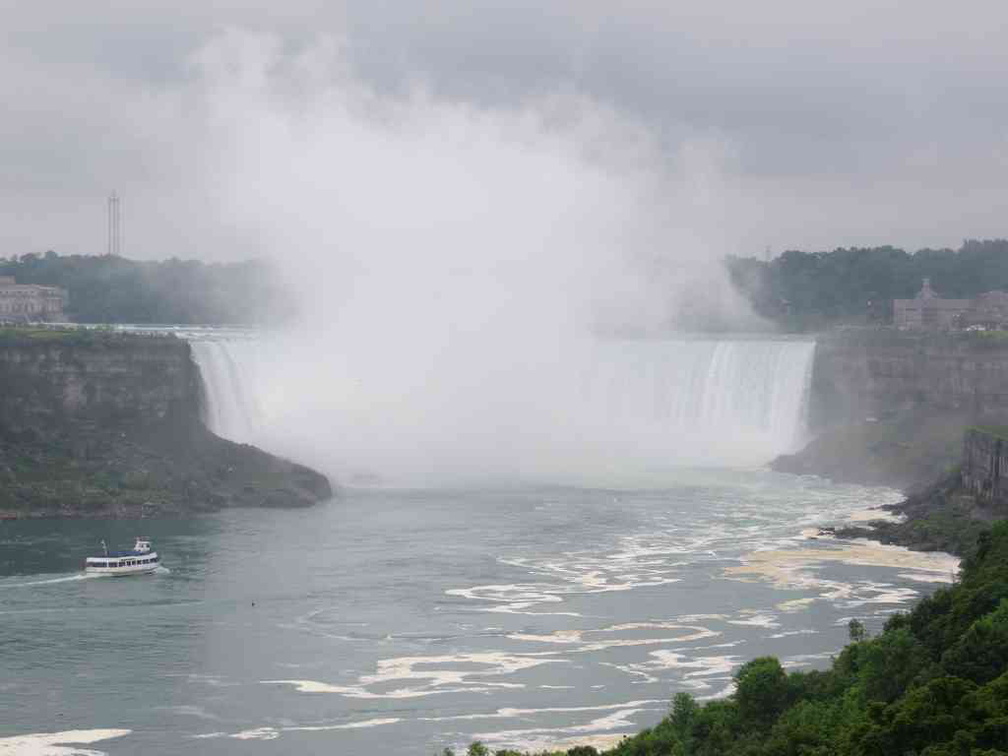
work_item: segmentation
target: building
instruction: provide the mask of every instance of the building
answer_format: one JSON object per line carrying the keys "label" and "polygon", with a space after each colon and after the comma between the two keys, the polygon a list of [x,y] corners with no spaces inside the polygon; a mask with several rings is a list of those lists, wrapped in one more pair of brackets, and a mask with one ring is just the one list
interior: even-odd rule
{"label": "building", "polygon": [[943,299],[931,288],[929,278],[924,278],[921,291],[912,299],[893,299],[893,324],[899,328],[919,330],[944,330],[970,328],[989,329],[1008,329],[1008,293],[1000,291],[985,292],[973,299]]}
{"label": "building", "polygon": [[65,322],[64,308],[68,298],[67,291],[59,287],[30,284],[17,284],[13,277],[0,276],[0,322]]}
{"label": "building", "polygon": [[900,328],[915,329],[949,329],[962,327],[966,315],[972,307],[973,300],[946,299],[940,298],[930,285],[930,279],[924,278],[921,291],[912,299],[893,299],[893,309],[894,325]]}

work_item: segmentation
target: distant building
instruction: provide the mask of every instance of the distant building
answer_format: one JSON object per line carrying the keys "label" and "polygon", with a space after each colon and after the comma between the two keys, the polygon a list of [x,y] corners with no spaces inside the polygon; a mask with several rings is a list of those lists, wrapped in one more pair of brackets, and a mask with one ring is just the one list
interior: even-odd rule
{"label": "distant building", "polygon": [[962,326],[963,318],[972,305],[972,300],[946,299],[940,298],[930,285],[930,279],[924,278],[921,291],[912,299],[897,299],[893,300],[894,325],[900,328],[917,329],[950,329]]}
{"label": "distant building", "polygon": [[13,277],[0,276],[0,322],[65,322],[64,308],[68,298],[67,291],[59,287],[30,284],[17,284]]}
{"label": "distant building", "polygon": [[929,278],[925,278],[920,292],[912,299],[893,299],[893,311],[894,325],[900,328],[920,330],[946,330],[973,327],[992,329],[1008,328],[1008,293],[999,291],[986,292],[973,299],[943,299],[931,287]]}

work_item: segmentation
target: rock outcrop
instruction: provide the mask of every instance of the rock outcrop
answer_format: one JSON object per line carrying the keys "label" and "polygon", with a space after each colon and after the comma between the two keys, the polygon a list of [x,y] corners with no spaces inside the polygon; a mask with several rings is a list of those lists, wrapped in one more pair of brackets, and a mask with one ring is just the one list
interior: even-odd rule
{"label": "rock outcrop", "polygon": [[914,412],[960,415],[973,418],[1008,419],[1008,340],[1001,332],[953,333],[907,332],[890,329],[853,329],[823,334],[817,341],[810,400],[810,423],[815,429]]}
{"label": "rock outcrop", "polygon": [[854,329],[826,334],[818,338],[809,403],[809,416],[812,439],[803,451],[774,460],[773,468],[787,472],[817,474],[843,481],[896,486],[912,492],[958,464],[963,430],[969,425],[1008,422],[1008,340],[1000,333],[946,333],[904,332],[891,329]]}
{"label": "rock outcrop", "polygon": [[1008,429],[975,427],[968,429],[965,435],[961,470],[962,486],[975,496],[979,502],[986,506],[1008,510]]}
{"label": "rock outcrop", "polygon": [[0,517],[43,516],[132,516],[217,510],[229,506],[307,506],[333,496],[329,481],[317,472],[246,445],[232,443],[210,433],[202,422],[202,383],[187,342],[173,338],[99,332],[14,329],[0,332]]}

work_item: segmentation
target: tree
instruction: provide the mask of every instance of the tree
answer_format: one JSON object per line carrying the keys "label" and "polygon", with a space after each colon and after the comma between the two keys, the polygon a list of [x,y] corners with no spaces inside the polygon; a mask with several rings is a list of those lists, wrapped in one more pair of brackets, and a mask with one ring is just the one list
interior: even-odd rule
{"label": "tree", "polygon": [[787,676],[776,657],[767,656],[757,658],[743,665],[735,676],[737,689],[735,696],[742,717],[759,724],[769,724],[783,709],[786,702],[787,690]]}
{"label": "tree", "polygon": [[674,697],[669,719],[673,729],[683,749],[683,753],[687,756],[692,752],[692,729],[695,722],[699,706],[691,695],[685,692],[679,692]]}
{"label": "tree", "polygon": [[864,624],[859,619],[851,619],[848,625],[849,637],[850,641],[856,643],[865,640],[866,632]]}

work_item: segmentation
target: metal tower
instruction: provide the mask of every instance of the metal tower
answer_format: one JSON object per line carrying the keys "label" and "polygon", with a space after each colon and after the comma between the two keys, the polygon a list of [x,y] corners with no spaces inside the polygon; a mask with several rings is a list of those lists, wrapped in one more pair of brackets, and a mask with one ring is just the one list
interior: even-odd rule
{"label": "metal tower", "polygon": [[123,233],[122,202],[120,197],[114,192],[108,198],[107,202],[108,208],[108,243],[107,254],[110,256],[121,256],[123,249]]}

